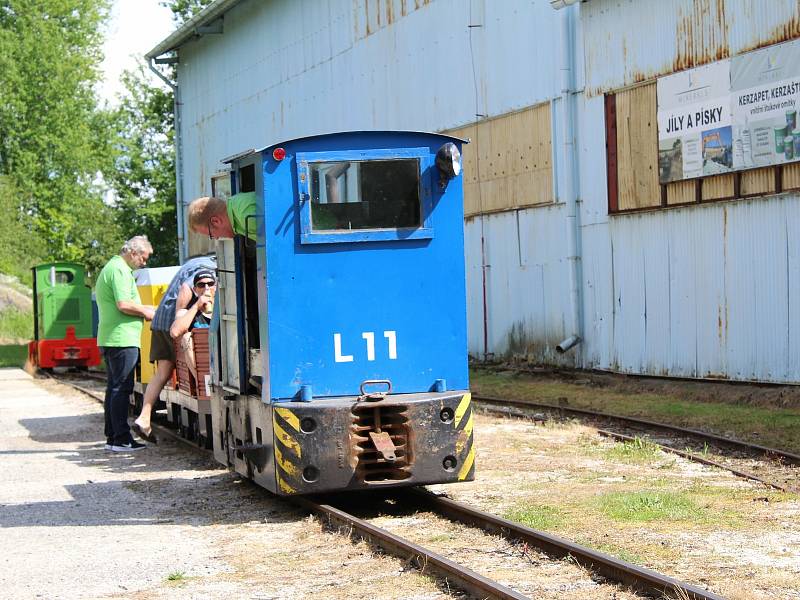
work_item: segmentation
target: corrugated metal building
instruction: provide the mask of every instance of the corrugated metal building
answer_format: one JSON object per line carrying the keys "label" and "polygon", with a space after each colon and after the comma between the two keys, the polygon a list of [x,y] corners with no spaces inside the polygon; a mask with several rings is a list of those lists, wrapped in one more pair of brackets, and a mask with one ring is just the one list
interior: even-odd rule
{"label": "corrugated metal building", "polygon": [[[469,350],[476,358],[516,356],[534,362],[643,374],[783,382],[800,382],[800,191],[800,171],[789,165],[660,185],[658,179],[655,78],[800,36],[800,4],[792,0],[736,0],[502,0],[217,0],[149,53],[149,59],[177,56],[178,114],[180,146],[179,187],[183,202],[221,190],[224,156],[297,136],[349,129],[400,129],[446,131],[472,139],[465,156]],[[185,253],[201,249],[203,240],[186,240]],[[581,341],[562,354],[555,348],[578,336]]]}

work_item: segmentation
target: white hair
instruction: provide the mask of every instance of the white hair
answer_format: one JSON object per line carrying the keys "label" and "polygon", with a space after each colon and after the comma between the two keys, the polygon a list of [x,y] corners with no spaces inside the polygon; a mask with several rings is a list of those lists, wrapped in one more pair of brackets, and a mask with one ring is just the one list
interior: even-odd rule
{"label": "white hair", "polygon": [[121,249],[121,254],[123,255],[133,253],[141,254],[145,252],[149,253],[153,253],[153,248],[146,235],[139,235],[131,238],[124,243]]}

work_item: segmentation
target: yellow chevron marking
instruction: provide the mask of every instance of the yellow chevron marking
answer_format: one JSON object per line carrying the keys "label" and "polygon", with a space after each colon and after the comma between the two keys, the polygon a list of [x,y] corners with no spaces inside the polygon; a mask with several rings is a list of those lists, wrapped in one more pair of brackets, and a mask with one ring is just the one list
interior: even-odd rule
{"label": "yellow chevron marking", "polygon": [[277,475],[278,484],[282,492],[289,494],[292,494],[296,492],[296,490],[283,480],[283,478],[279,475]]}
{"label": "yellow chevron marking", "polygon": [[294,413],[288,409],[279,407],[277,407],[273,410],[279,415],[296,431],[300,432],[300,425],[298,417]]}
{"label": "yellow chevron marking", "polygon": [[281,469],[285,472],[292,477],[296,477],[300,475],[300,469],[290,461],[284,458],[279,446],[276,446],[274,449],[276,461]]}
{"label": "yellow chevron marking", "polygon": [[458,474],[458,480],[461,481],[465,479],[471,468],[474,462],[474,447],[472,447],[469,452]]}
{"label": "yellow chevron marking", "polygon": [[454,426],[457,428],[470,405],[471,399],[471,393],[466,393],[462,398],[456,410],[455,415],[455,419]]}
{"label": "yellow chevron marking", "polygon": [[473,416],[471,413],[468,420],[463,429],[459,433],[456,443],[456,452],[460,454],[466,446],[471,438],[473,429]]}
{"label": "yellow chevron marking", "polygon": [[275,419],[273,419],[274,433],[275,437],[285,446],[289,449],[293,451],[298,458],[301,458],[301,448],[298,442],[291,436],[279,425]]}

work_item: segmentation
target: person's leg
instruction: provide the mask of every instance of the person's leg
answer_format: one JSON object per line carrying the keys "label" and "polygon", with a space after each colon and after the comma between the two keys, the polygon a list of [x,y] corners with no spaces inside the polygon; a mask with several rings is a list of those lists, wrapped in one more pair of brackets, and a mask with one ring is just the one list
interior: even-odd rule
{"label": "person's leg", "polygon": [[114,382],[113,372],[110,365],[110,361],[107,355],[108,348],[103,347],[99,349],[104,359],[106,365],[107,381],[103,406],[104,406],[104,411],[105,425],[104,430],[107,446],[113,444],[113,430],[111,418],[111,403],[110,405],[111,392]]}
{"label": "person's leg", "polygon": [[197,380],[197,373],[192,333],[190,332],[185,333],[182,338],[181,347],[184,354],[184,358],[191,373],[196,382]]}
{"label": "person's leg", "polygon": [[175,363],[170,360],[162,359],[157,362],[156,370],[146,388],[143,400],[142,410],[136,419],[135,424],[142,429],[147,436],[151,433],[151,420],[152,410],[159,397],[162,390],[166,383],[170,378],[175,367]]}
{"label": "person's leg", "polygon": [[127,419],[130,399],[134,384],[134,369],[138,361],[139,351],[138,347],[123,347],[115,349],[115,384],[111,391],[110,403],[111,407],[111,417],[114,436],[114,446],[128,444],[133,441]]}

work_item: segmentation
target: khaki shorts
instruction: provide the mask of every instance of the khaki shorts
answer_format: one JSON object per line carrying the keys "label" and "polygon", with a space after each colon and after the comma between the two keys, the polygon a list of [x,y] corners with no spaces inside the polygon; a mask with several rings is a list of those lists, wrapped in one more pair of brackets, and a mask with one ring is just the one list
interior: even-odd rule
{"label": "khaki shorts", "polygon": [[176,362],[174,343],[168,331],[152,331],[150,352],[149,357],[149,361],[153,363],[159,360],[168,360],[174,363]]}

